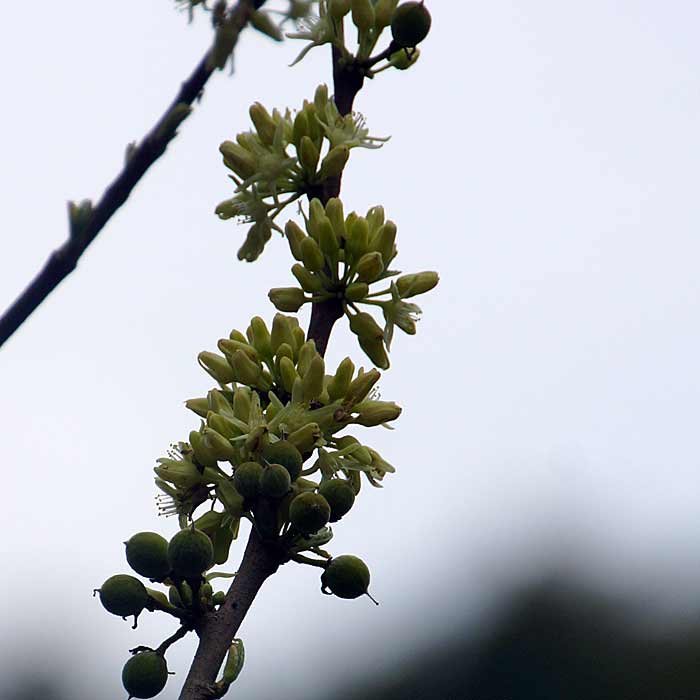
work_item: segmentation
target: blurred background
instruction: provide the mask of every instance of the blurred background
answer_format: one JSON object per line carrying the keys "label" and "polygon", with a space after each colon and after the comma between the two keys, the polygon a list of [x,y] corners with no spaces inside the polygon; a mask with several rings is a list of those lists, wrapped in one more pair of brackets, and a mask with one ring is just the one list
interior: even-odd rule
{"label": "blurred background", "polygon": [[[240,698],[420,698],[484,700],[571,698],[689,699],[700,694],[700,587],[698,411],[700,400],[698,307],[700,99],[697,87],[699,5],[683,1],[464,3],[429,0],[434,26],[417,65],[407,73],[386,71],[365,86],[356,103],[375,135],[393,137],[380,152],[354,152],[344,179],[343,196],[348,211],[381,203],[398,225],[399,268],[439,270],[442,284],[425,298],[417,337],[396,337],[381,396],[405,407],[395,432],[374,431],[370,441],[398,470],[381,491],[365,488],[352,513],[336,527],[331,552],[359,554],[369,565],[378,609],[367,599],[344,601],[320,595],[317,571],[289,564],[264,586],[242,629],[248,659],[234,692]],[[0,351],[3,468],[0,698],[124,698],[119,676],[130,647],[157,644],[173,631],[169,620],[143,615],[138,630],[105,613],[91,591],[110,575],[127,571],[122,542],[141,529],[173,535],[177,523],[156,517],[151,469],[170,443],[184,438],[196,422],[182,402],[211,388],[195,357],[256,314],[272,319],[267,289],[293,283],[286,243],[275,238],[254,266],[235,260],[245,229],[216,219],[212,209],[231,192],[217,145],[248,127],[249,104],[295,108],[331,77],[328,50],[316,49],[298,66],[287,68],[301,47],[246,32],[236,53],[235,73],[214,75],[192,117],[70,276]],[[211,41],[207,15],[188,22],[169,0],[106,4],[74,0],[30,9],[20,2],[6,5],[0,29],[4,92],[3,247],[0,305],[6,308],[67,234],[66,200],[98,197],[120,168],[127,143],[143,137]],[[177,674],[160,697],[176,698],[196,641],[188,638],[169,653],[169,665]],[[364,361],[346,327],[337,326],[327,356],[331,368],[346,355]]]}

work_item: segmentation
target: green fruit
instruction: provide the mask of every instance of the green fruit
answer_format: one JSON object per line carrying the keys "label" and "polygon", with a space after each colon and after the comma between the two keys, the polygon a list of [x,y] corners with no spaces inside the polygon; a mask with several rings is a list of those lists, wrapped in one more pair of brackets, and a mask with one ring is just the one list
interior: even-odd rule
{"label": "green fruit", "polygon": [[324,482],[320,485],[318,492],[326,499],[330,507],[330,522],[335,522],[341,519],[353,506],[355,498],[355,492],[348,482],[342,479],[332,479]]}
{"label": "green fruit", "polygon": [[261,480],[263,469],[259,463],[255,462],[247,462],[238,466],[235,471],[233,480],[235,488],[241,496],[246,499],[252,499],[259,496],[261,488]]}
{"label": "green fruit", "polygon": [[294,527],[305,535],[309,535],[316,532],[328,523],[331,513],[331,509],[326,499],[321,495],[311,492],[306,492],[295,497],[290,506],[289,511],[290,521]]}
{"label": "green fruit", "polygon": [[394,13],[391,24],[391,30],[394,42],[398,47],[412,48],[425,39],[429,32],[431,25],[431,15],[422,2],[411,1],[398,6]]}
{"label": "green fruit", "polygon": [[264,459],[271,464],[280,464],[286,468],[290,475],[291,481],[295,481],[301,473],[303,461],[302,456],[298,449],[290,442],[286,440],[282,440],[268,445],[263,452]]}
{"label": "green fruit", "polygon": [[148,600],[148,592],[141,581],[130,575],[120,574],[111,577],[105,581],[99,591],[100,600],[105,609],[111,613],[123,617],[139,614],[144,608]]}
{"label": "green fruit", "polygon": [[279,464],[270,464],[264,469],[261,479],[261,490],[264,495],[270,498],[281,498],[288,493],[291,487],[291,479],[288,470],[283,466]]}
{"label": "green fruit", "polygon": [[163,690],[166,684],[168,676],[167,664],[163,656],[154,651],[143,651],[131,657],[123,667],[122,676],[122,682],[125,689],[129,694],[129,698],[152,698]]}
{"label": "green fruit", "polygon": [[213,547],[211,539],[202,531],[191,528],[186,528],[177,533],[171,540],[168,546],[168,558],[171,567],[175,574],[184,578],[197,578],[213,564]]}
{"label": "green fruit", "polygon": [[354,599],[367,593],[370,581],[370,574],[369,570],[363,561],[354,555],[342,555],[331,559],[321,578],[322,590],[328,588],[336,596],[347,599]]}
{"label": "green fruit", "polygon": [[135,572],[145,577],[160,580],[166,578],[170,571],[170,567],[167,555],[168,544],[167,540],[157,533],[149,532],[143,532],[133,535],[126,543],[126,560]]}
{"label": "green fruit", "polygon": [[183,607],[183,602],[179,592],[175,585],[170,585],[168,592],[168,599],[171,604],[177,607]]}

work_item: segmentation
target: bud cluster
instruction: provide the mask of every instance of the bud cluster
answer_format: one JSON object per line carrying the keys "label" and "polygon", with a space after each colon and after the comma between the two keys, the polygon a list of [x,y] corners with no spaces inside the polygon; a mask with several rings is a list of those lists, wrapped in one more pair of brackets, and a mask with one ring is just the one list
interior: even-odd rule
{"label": "bud cluster", "polygon": [[325,85],[321,85],[316,90],[313,102],[305,101],[303,107],[294,115],[289,109],[283,113],[275,108],[271,113],[260,103],[253,104],[249,111],[255,130],[239,133],[235,141],[224,141],[220,147],[224,165],[232,171],[231,179],[236,183],[235,196],[217,205],[216,214],[222,219],[237,218],[253,224],[237,256],[250,262],[258,258],[270,238],[273,229],[281,231],[274,221],[283,209],[303,195],[315,190],[324,181],[340,174],[348,160],[351,148],[379,148],[386,139],[370,136],[363,117],[357,113],[341,116]]}
{"label": "bud cluster", "polygon": [[[376,366],[386,370],[389,365],[387,351],[390,347],[395,325],[408,334],[415,334],[421,307],[404,300],[431,290],[438,284],[438,273],[429,271],[399,276],[400,272],[391,270],[390,265],[398,253],[395,242],[397,229],[393,221],[386,220],[383,206],[374,206],[362,217],[353,211],[345,217],[342,201],[332,197],[324,207],[318,199],[310,201],[309,214],[305,219],[305,230],[291,220],[286,225],[285,232],[293,257],[298,261],[290,268],[300,287],[273,288],[268,295],[279,311],[296,312],[304,304],[336,298],[341,300],[352,331],[358,338],[360,346]],[[369,313],[359,310],[358,305],[379,307],[385,317],[383,330]],[[380,291],[370,291],[370,285],[391,279],[396,278]]]}

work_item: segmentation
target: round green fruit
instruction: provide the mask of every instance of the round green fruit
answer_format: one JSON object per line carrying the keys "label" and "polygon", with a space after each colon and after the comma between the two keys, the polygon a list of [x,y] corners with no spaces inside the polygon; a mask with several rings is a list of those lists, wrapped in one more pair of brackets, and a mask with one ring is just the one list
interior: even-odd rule
{"label": "round green fruit", "polygon": [[244,499],[252,499],[258,497],[261,489],[261,480],[263,469],[259,463],[255,462],[247,462],[238,466],[235,471],[233,480],[235,488]]}
{"label": "round green fruit", "polygon": [[394,13],[391,24],[391,30],[394,42],[398,47],[412,48],[425,39],[429,32],[431,25],[431,15],[422,2],[411,1],[402,4],[397,7]]}
{"label": "round green fruit", "polygon": [[167,540],[157,533],[149,532],[143,532],[133,535],[126,543],[126,560],[135,572],[150,579],[163,580],[171,572],[167,554],[168,546]]}
{"label": "round green fruit", "polygon": [[368,589],[370,581],[370,573],[368,568],[360,558],[352,555],[342,555],[331,559],[321,578],[322,590],[327,588],[336,596],[347,599],[353,599],[368,593]]}
{"label": "round green fruit", "polygon": [[178,576],[185,578],[197,578],[213,564],[213,547],[211,539],[202,531],[191,528],[186,528],[177,533],[171,540],[168,546],[168,558],[172,571]]}
{"label": "round green fruit", "polygon": [[288,493],[291,487],[291,479],[288,470],[283,466],[279,464],[269,464],[263,471],[261,479],[261,490],[264,495],[270,498],[281,498]]}
{"label": "round green fruit", "polygon": [[289,512],[290,521],[294,527],[305,535],[309,535],[316,532],[328,523],[331,513],[331,509],[326,499],[321,495],[311,492],[305,492],[295,497],[290,505]]}
{"label": "round green fruit", "polygon": [[100,600],[105,609],[112,614],[124,617],[132,615],[138,615],[144,608],[148,600],[148,592],[141,581],[132,576],[124,574],[119,574],[111,577],[105,581],[99,591]]}
{"label": "round green fruit", "polygon": [[348,482],[342,479],[332,479],[327,481],[322,482],[318,491],[326,500],[330,507],[330,522],[335,522],[339,520],[352,509],[355,499],[355,492]]}
{"label": "round green fruit", "polygon": [[301,454],[297,448],[290,442],[286,440],[279,441],[268,445],[263,452],[264,459],[271,464],[280,464],[286,468],[290,475],[291,481],[295,481],[299,477],[302,470],[303,459]]}
{"label": "round green fruit", "polygon": [[129,698],[152,698],[163,690],[166,684],[168,676],[167,664],[163,656],[154,651],[143,651],[131,657],[123,667],[122,676],[122,682],[125,689],[129,694]]}

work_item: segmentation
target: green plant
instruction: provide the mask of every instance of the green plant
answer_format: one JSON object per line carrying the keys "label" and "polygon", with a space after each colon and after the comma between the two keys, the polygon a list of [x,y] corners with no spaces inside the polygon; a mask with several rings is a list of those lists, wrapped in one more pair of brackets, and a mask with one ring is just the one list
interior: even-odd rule
{"label": "green plant", "polygon": [[[168,588],[168,594],[147,588],[135,578],[121,575],[107,581],[99,594],[106,608],[116,614],[137,615],[144,609],[164,612],[179,619],[179,630],[155,650],[139,646],[125,668],[125,687],[135,697],[149,697],[162,689],[168,674],[164,658],[168,646],[195,629],[200,637],[199,649],[179,697],[191,700],[222,696],[241,671],[244,653],[241,640],[230,643],[262,583],[282,565],[290,562],[319,567],[322,591],[348,600],[368,593],[370,574],[366,564],[352,554],[333,557],[324,548],[333,538],[333,524],[350,512],[364,479],[375,488],[394,467],[375,450],[347,432],[354,426],[385,426],[399,418],[401,407],[377,397],[378,368],[386,370],[395,327],[414,335],[420,308],[408,299],[431,290],[439,281],[435,271],[403,274],[395,269],[397,226],[378,204],[362,215],[348,209],[339,196],[343,172],[355,148],[378,149],[387,139],[370,136],[363,117],[351,109],[364,81],[387,69],[411,67],[418,56],[415,46],[428,32],[431,18],[423,3],[398,4],[397,0],[319,0],[315,17],[307,16],[312,3],[294,3],[284,17],[299,24],[289,37],[308,41],[297,62],[315,47],[330,44],[334,71],[334,94],[323,84],[295,110],[268,110],[258,102],[249,109],[253,128],[221,144],[220,150],[235,187],[231,197],[216,207],[218,217],[246,222],[250,227],[237,257],[256,261],[275,231],[283,235],[295,261],[291,269],[296,285],[270,289],[269,298],[278,311],[269,325],[260,317],[253,318],[244,333],[235,329],[217,343],[218,352],[203,351],[198,363],[218,383],[207,395],[185,402],[201,421],[185,441],[177,442],[155,468],[161,514],[177,516],[181,530],[167,544],[154,533],[138,533],[127,542],[127,560],[135,571]],[[327,371],[324,356],[333,325],[344,316],[373,368],[356,368],[352,358],[346,357],[334,371]],[[238,573],[212,571],[214,565],[225,565],[243,519],[252,524],[248,541]],[[312,318],[306,333],[292,314],[309,303]],[[276,26],[257,2],[255,21],[273,34]],[[296,202],[303,220],[281,222],[281,215]],[[227,592],[212,590],[215,579],[234,576]],[[378,42],[390,27],[392,38],[384,50],[375,53]],[[354,26],[357,46],[349,49],[346,34]],[[212,8],[226,17],[226,2]],[[182,3],[191,12],[203,1]],[[222,678],[215,679],[228,651]]]}

